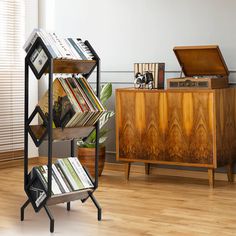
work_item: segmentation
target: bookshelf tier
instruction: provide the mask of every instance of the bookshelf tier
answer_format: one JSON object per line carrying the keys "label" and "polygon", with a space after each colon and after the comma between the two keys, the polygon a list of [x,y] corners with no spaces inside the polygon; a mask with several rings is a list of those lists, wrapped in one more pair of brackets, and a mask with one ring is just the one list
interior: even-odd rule
{"label": "bookshelf tier", "polygon": [[[59,128],[53,128],[52,131],[52,140],[70,140],[70,139],[87,137],[92,131],[94,128],[94,126],[86,126],[82,127],[78,127],[64,128],[65,129]],[[47,128],[42,125],[30,125],[30,128],[36,139],[40,139],[46,130],[46,129]],[[47,134],[44,138],[44,140],[46,140],[48,139],[48,135]]]}
{"label": "bookshelf tier", "polygon": [[[53,73],[89,73],[96,65],[96,60],[81,60],[63,59],[54,59],[53,62]],[[46,70],[47,74],[49,71],[50,70]]]}
{"label": "bookshelf tier", "polygon": [[49,205],[53,205],[61,203],[70,202],[76,200],[83,200],[88,198],[89,196],[94,190],[92,187],[91,189],[87,189],[83,190],[75,191],[67,193],[55,195],[52,195],[47,201],[46,205],[51,206]]}

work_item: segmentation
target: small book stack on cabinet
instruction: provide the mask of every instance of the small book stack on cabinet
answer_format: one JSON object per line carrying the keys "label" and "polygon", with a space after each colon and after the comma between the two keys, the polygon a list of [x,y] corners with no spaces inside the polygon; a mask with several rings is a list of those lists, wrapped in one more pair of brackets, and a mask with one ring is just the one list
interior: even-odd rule
{"label": "small book stack on cabinet", "polygon": [[[100,86],[100,59],[88,41],[83,42],[81,39],[68,38],[64,39],[59,38],[55,33],[50,34],[42,30],[35,29],[23,47],[27,53],[25,60],[25,129],[24,178],[24,188],[28,198],[21,208],[21,220],[24,221],[24,210],[30,202],[36,212],[44,208],[50,220],[50,231],[54,233],[54,219],[48,207],[49,205],[53,205],[61,203],[67,203],[67,210],[70,210],[70,201],[76,200],[80,200],[84,203],[90,197],[98,211],[98,220],[101,220],[101,208],[98,203],[93,194],[98,186],[98,153],[99,119],[105,113],[105,109],[99,100]],[[93,129],[96,129],[96,147],[95,170],[95,179],[92,179],[88,172],[80,163],[74,154],[74,149],[75,139],[88,136]],[[42,74],[48,74],[48,90],[40,100],[33,113],[29,116],[29,67],[37,79],[47,79]],[[47,165],[37,166],[30,171],[28,169],[28,133],[38,148],[44,140],[47,140],[48,146],[48,161]],[[70,157],[59,159],[53,164],[52,159],[53,140],[71,140],[71,150]],[[96,67],[96,95],[87,80]],[[36,116],[39,116],[39,125],[31,125],[31,123]]]}

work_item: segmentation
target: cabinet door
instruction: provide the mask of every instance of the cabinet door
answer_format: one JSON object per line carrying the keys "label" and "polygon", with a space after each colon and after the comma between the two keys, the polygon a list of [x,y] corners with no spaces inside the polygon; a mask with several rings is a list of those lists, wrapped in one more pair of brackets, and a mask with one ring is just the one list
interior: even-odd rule
{"label": "cabinet door", "polygon": [[117,140],[117,150],[118,158],[122,159],[143,160],[160,160],[164,159],[164,152],[165,148],[164,137],[164,127],[166,123],[163,112],[165,108],[163,106],[164,93],[142,92],[126,91],[117,92],[116,114]]}
{"label": "cabinet door", "polygon": [[116,109],[117,129],[117,154],[120,159],[145,161],[146,160],[168,163],[168,162],[197,164],[213,164],[213,93],[209,92],[163,92],[135,91],[123,91],[117,92],[117,105]]}
{"label": "cabinet door", "polygon": [[213,92],[166,92],[167,99],[168,121],[168,127],[165,139],[166,150],[165,155],[165,160],[169,161],[185,163],[213,164]]}

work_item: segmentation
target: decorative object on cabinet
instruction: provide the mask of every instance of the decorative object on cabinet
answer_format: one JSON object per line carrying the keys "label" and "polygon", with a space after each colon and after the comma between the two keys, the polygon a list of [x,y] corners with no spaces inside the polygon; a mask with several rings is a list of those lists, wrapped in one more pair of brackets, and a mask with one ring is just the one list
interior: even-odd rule
{"label": "decorative object on cabinet", "polygon": [[[165,69],[165,63],[135,63],[134,66],[134,74],[135,78],[134,83],[135,88],[145,88],[164,89]],[[152,76],[150,75],[151,73],[152,75]]]}

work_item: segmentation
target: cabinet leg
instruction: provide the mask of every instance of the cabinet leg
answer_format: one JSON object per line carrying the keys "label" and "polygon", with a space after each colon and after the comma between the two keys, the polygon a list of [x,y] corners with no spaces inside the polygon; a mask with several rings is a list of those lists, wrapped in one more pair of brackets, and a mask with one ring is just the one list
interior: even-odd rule
{"label": "cabinet leg", "polygon": [[131,165],[131,163],[129,162],[125,164],[125,179],[128,180],[129,180],[130,171]]}
{"label": "cabinet leg", "polygon": [[211,186],[213,189],[214,185],[214,169],[209,168],[208,171],[208,176],[210,188]]}
{"label": "cabinet leg", "polygon": [[233,170],[234,164],[232,163],[228,165],[227,168],[227,172],[228,182],[234,182],[234,175]]}
{"label": "cabinet leg", "polygon": [[148,175],[150,174],[150,165],[152,164],[148,163],[145,163],[145,174]]}

